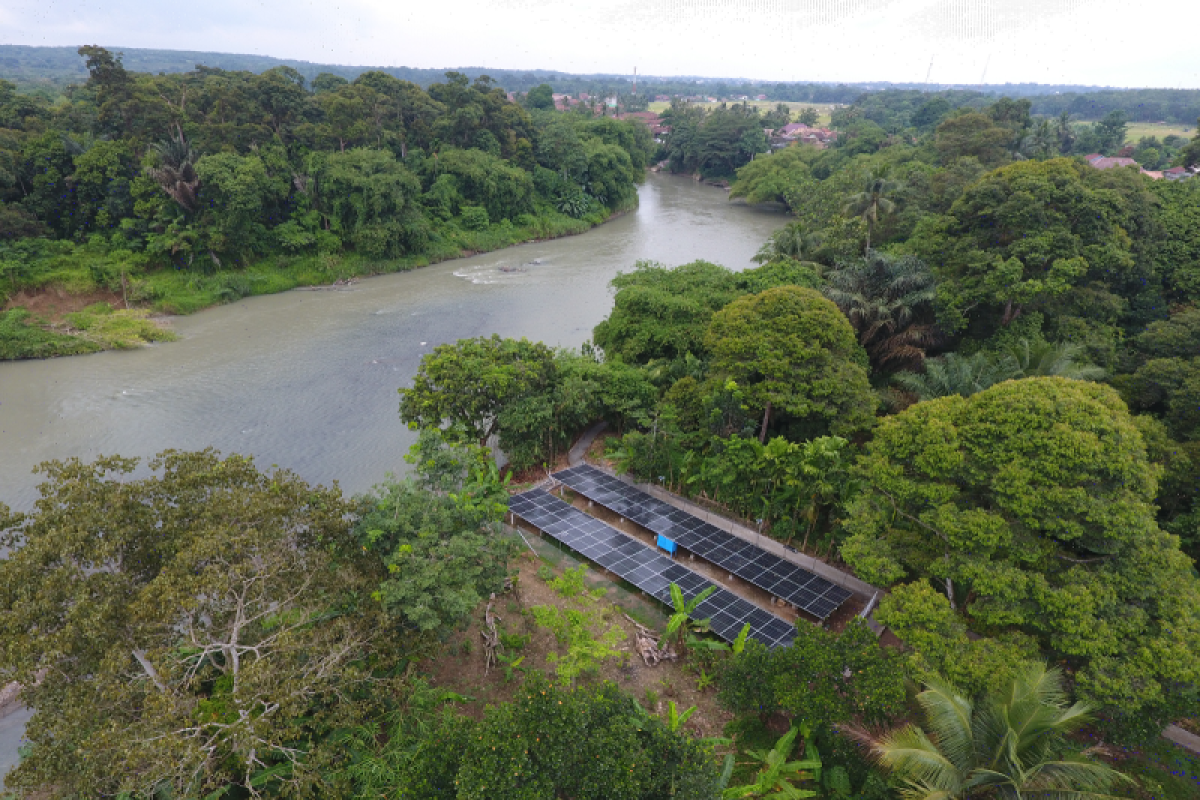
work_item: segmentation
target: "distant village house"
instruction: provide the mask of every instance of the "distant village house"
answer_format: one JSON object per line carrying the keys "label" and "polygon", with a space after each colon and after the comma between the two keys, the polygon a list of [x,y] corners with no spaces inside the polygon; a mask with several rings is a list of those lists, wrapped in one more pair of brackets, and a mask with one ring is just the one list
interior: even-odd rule
{"label": "distant village house", "polygon": [[1180,180],[1192,177],[1197,172],[1183,167],[1175,167],[1161,171],[1149,171],[1144,169],[1134,159],[1126,157],[1106,157],[1097,153],[1085,155],[1084,160],[1094,168],[1103,170],[1119,167],[1133,167],[1138,169],[1140,173],[1154,179]]}

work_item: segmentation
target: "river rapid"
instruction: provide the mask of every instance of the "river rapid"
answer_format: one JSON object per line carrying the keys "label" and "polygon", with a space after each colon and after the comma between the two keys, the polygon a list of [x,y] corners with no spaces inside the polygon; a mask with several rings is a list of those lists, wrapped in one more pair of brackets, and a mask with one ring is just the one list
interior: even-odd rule
{"label": "river rapid", "polygon": [[684,178],[651,173],[639,191],[640,208],[581,235],[529,244],[399,274],[376,277],[339,290],[290,292],[245,300],[172,321],[180,340],[135,350],[47,360],[0,363],[0,501],[19,511],[31,509],[40,477],[30,471],[43,460],[116,454],[147,457],[166,449],[215,448],[254,456],[258,465],[290,468],[311,482],[338,482],[346,493],[364,492],[390,472],[404,472],[403,457],[415,436],[398,420],[398,388],[409,383],[423,355],[442,343],[494,333],[568,347],[579,346],[612,308],[611,278],[645,258],[674,266],[702,258],[738,270],[754,266],[750,259],[771,233],[787,221],[782,213],[728,203],[727,192]]}

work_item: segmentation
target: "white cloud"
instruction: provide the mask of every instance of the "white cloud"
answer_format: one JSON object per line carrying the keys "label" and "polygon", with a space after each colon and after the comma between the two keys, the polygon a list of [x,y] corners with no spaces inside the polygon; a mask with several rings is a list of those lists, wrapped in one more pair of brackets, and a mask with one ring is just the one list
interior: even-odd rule
{"label": "white cloud", "polygon": [[458,0],[442,3],[408,0],[342,0],[337,4],[275,0],[213,0],[188,8],[153,0],[11,0],[0,9],[0,37],[15,44],[80,44],[244,52],[343,64],[427,67],[485,66],[514,69],[542,68],[570,72],[630,72],[636,64],[641,74],[749,77],[770,80],[922,81],[928,71],[933,83],[978,82],[985,69],[988,82],[1043,82],[1200,87],[1200,62],[1186,37],[1164,36],[1165,32],[1200,29],[1200,4],[1170,8],[1170,15],[1149,28],[1130,20],[1130,7],[1111,0],[609,0]]}

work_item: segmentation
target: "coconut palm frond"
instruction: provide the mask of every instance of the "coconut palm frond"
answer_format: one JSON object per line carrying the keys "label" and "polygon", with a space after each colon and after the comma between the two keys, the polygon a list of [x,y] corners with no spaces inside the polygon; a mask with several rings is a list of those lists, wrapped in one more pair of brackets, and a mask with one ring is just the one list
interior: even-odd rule
{"label": "coconut palm frond", "polygon": [[181,133],[178,137],[153,145],[152,149],[158,154],[159,166],[147,170],[147,174],[179,205],[187,211],[195,210],[200,181],[194,167],[198,157]]}
{"label": "coconut palm frond", "polygon": [[[848,263],[841,263],[827,274],[827,284],[823,290],[826,296],[840,308],[854,328],[875,369],[880,370],[911,369],[920,367],[928,347],[935,346],[939,339],[933,321],[933,302],[936,286],[933,276],[924,263],[913,257],[897,257],[875,251],[869,251],[864,257]],[[908,333],[915,328],[919,335]]]}
{"label": "coconut palm frond", "polygon": [[962,770],[949,758],[942,751],[921,728],[911,725],[883,735],[875,745],[874,755],[882,766],[891,771],[904,775],[918,785],[946,792],[954,797],[961,788]]}
{"label": "coconut palm frond", "polygon": [[1051,343],[1042,341],[1033,342],[1024,338],[1006,349],[1004,355],[1013,377],[1056,376],[1079,380],[1101,380],[1107,373],[1103,368],[1087,363],[1083,346],[1070,342]]}
{"label": "coconut palm frond", "polygon": [[989,693],[975,702],[961,695],[951,684],[932,680],[918,696],[930,732],[912,725],[876,737],[859,730],[858,735],[869,741],[877,761],[907,783],[901,796],[915,800],[954,800],[978,795],[1014,800],[1108,800],[1113,785],[1130,782],[1129,778],[1103,763],[1090,760],[1088,751],[1072,753],[1063,735],[1086,720],[1089,707],[1079,703],[1068,705],[1061,672],[1040,663],[1024,666],[1007,687]]}

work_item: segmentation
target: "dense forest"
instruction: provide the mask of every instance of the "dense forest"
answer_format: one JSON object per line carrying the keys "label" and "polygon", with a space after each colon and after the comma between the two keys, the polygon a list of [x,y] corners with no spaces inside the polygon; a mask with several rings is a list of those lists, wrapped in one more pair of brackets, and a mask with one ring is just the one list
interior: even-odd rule
{"label": "dense forest", "polygon": [[637,203],[636,184],[642,181],[654,147],[648,129],[639,123],[525,107],[511,102],[489,78],[450,73],[427,90],[379,72],[365,72],[353,81],[322,73],[310,83],[285,66],[260,74],[205,68],[167,75],[130,72],[116,56],[100,48],[83,48],[89,79],[55,104],[16,91],[11,83],[0,82],[0,298],[57,284],[78,292],[101,289],[119,293],[125,310],[79,316],[71,324],[94,335],[71,338],[32,325],[23,311],[10,311],[0,322],[0,358],[70,353],[158,334],[131,306],[183,313],[238,297],[398,269],[526,241],[580,232]]}
{"label": "dense forest", "polygon": [[[529,342],[467,340],[437,348],[402,394],[401,417],[416,425],[457,425],[469,439],[495,436],[518,469],[549,462],[590,419],[610,421],[607,455],[617,469],[718,507],[803,552],[833,559],[889,592],[875,616],[907,644],[905,674],[927,688],[919,704],[926,712],[1012,692],[1044,658],[1057,665],[1063,680],[1047,692],[1093,710],[1087,736],[1145,747],[1171,722],[1200,730],[1200,619],[1199,394],[1200,180],[1156,181],[1134,169],[1100,170],[1062,153],[1059,139],[1039,148],[1029,102],[1003,99],[980,109],[949,110],[926,129],[872,137],[853,127],[830,149],[791,146],[741,167],[731,194],[755,202],[783,202],[796,217],[761,249],[758,268],[739,273],[703,261],[672,268],[647,262],[614,280],[615,307],[583,352],[557,352]],[[882,738],[858,731],[888,775],[921,782],[920,797],[966,797],[971,765],[937,747],[947,740],[911,729]],[[1191,797],[1194,787],[1163,790],[1145,771],[1134,795]],[[779,708],[768,680],[761,695],[747,694],[742,708]],[[1179,150],[1180,161],[1200,161],[1200,136]],[[1079,744],[1054,751],[1072,763],[1085,757]],[[943,755],[955,764],[934,771],[921,765]],[[460,399],[467,384],[483,391],[468,404]],[[1098,792],[1084,774],[1072,786]],[[721,675],[741,674],[741,655]]]}
{"label": "dense forest", "polygon": [[[158,76],[128,71],[110,52],[86,47],[88,80],[54,105],[0,83],[0,277],[10,294],[50,285],[98,288],[182,310],[318,276],[327,280],[585,228],[636,202],[635,185],[649,163],[732,178],[731,200],[782,205],[792,216],[741,273],[704,261],[676,266],[642,262],[613,280],[614,309],[576,351],[492,335],[435,346],[399,394],[399,418],[419,432],[409,472],[355,498],[234,454],[167,451],[146,464],[118,456],[46,462],[38,502],[25,514],[0,506],[0,682],[18,681],[33,718],[7,789],[24,798],[456,797],[495,800],[811,797],[850,800],[1071,797],[1195,798],[1200,764],[1158,737],[1168,723],[1200,731],[1200,177],[1156,181],[1132,168],[1097,169],[1080,159],[1081,139],[1111,153],[1125,145],[1124,118],[1109,113],[1093,126],[1034,114],[1032,101],[878,92],[839,112],[840,136],[826,149],[796,145],[768,154],[762,113],[743,105],[706,110],[675,103],[664,143],[634,123],[540,108],[546,89],[514,104],[489,80],[452,73],[426,90],[375,71],[355,77],[209,69]],[[680,590],[665,615],[632,617],[635,599],[536,548],[506,514],[511,493],[545,477],[582,430],[608,422],[599,459],[880,587],[876,632],[854,616],[821,626],[799,617],[793,645],[768,649],[751,637],[719,642]],[[38,355],[69,346],[16,310],[0,318],[0,344]],[[654,632],[676,661],[654,673],[623,645],[631,628]],[[95,308],[75,321],[136,338],[137,314]],[[1138,144],[1172,163],[1200,164],[1200,138]],[[629,690],[641,669],[656,676],[639,694]]]}

